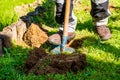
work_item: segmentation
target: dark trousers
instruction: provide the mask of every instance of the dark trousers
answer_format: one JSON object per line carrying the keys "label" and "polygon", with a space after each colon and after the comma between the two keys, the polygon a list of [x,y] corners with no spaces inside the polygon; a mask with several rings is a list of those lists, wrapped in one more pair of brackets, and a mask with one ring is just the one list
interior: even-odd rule
{"label": "dark trousers", "polygon": [[[109,9],[108,11],[109,0],[91,0],[91,6],[92,8],[90,13],[93,19],[94,25],[97,26],[103,25],[107,25],[108,21],[108,17],[110,14]],[[65,6],[66,0],[56,0],[56,17],[55,18],[57,23],[61,25],[63,25],[64,19],[65,10]],[[73,13],[74,0],[71,0],[70,12],[69,23],[69,27],[68,32],[72,32],[75,31],[76,26],[77,22],[77,21]],[[64,26],[59,26],[61,27],[58,29],[63,30],[63,28],[62,27]]]}
{"label": "dark trousers", "polygon": [[[107,23],[107,19],[104,18],[108,18],[108,17],[110,14],[108,10],[109,0],[91,0],[91,6],[92,8],[90,13],[95,22],[98,22],[98,24],[101,19],[103,23],[105,21],[104,25],[105,24]],[[59,24],[63,24],[64,21],[65,7],[66,0],[56,0],[56,17],[55,18],[57,23]],[[71,0],[70,15],[69,19],[69,23],[76,21],[75,20],[73,16],[72,15],[73,6],[74,6],[73,0]],[[100,23],[101,25],[103,24],[101,23]]]}

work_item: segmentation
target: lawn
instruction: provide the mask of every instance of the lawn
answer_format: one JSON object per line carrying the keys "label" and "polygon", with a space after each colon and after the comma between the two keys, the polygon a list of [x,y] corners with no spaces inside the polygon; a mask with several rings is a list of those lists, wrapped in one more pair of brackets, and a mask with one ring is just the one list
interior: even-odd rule
{"label": "lawn", "polygon": [[[78,71],[78,73],[76,74],[68,72],[65,74],[57,74],[37,75],[39,76],[32,74],[26,75],[24,71],[24,64],[28,56],[28,53],[31,48],[24,48],[21,46],[17,46],[15,45],[9,48],[4,48],[6,54],[0,58],[0,80],[119,80],[120,78],[120,35],[119,37],[120,31],[120,5],[119,0],[112,0],[110,1],[110,5],[112,5],[115,7],[111,8],[110,7],[111,15],[109,19],[109,23],[108,25],[112,33],[112,38],[107,41],[101,41],[97,34],[96,34],[92,23],[92,19],[89,12],[90,12],[90,8],[89,10],[90,5],[90,1],[88,0],[78,0],[79,2],[74,6],[74,10],[76,17],[77,15],[78,20],[77,20],[76,39],[83,42],[82,45],[78,45],[80,44],[76,45],[79,46],[77,50],[78,52],[86,54],[87,59],[88,63],[88,66],[83,70]],[[29,3],[33,2],[35,0],[9,0],[11,1],[5,0],[1,0],[0,3],[0,30],[2,30],[2,28],[14,22],[18,19],[18,15],[14,12],[14,8],[15,6]],[[55,33],[58,27],[57,26],[54,20],[54,5],[53,1],[52,3],[48,0],[44,0],[43,5],[41,6],[45,7],[46,11],[44,14],[45,15],[44,19],[38,18],[36,20],[46,26],[54,27],[54,30],[50,30],[49,33],[50,34],[51,34]],[[45,50],[49,52],[49,50],[52,45],[48,44],[44,44],[44,45],[40,47],[45,48]]]}
{"label": "lawn", "polygon": [[15,6],[25,4],[30,3],[36,0],[1,0],[0,3],[0,30],[2,30],[2,28],[6,26],[11,24],[11,23],[16,21],[18,19],[18,15],[15,13],[14,8]]}

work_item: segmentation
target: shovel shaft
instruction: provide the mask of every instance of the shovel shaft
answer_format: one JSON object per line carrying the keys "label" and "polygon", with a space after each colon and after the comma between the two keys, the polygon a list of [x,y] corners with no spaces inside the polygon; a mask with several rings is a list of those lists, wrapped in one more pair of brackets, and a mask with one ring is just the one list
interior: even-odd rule
{"label": "shovel shaft", "polygon": [[61,51],[64,52],[66,45],[68,36],[67,38],[67,36],[63,36],[62,41],[61,47]]}
{"label": "shovel shaft", "polygon": [[74,49],[70,47],[66,47],[66,45],[68,37],[68,26],[69,20],[70,10],[70,6],[71,0],[64,0],[66,1],[66,5],[65,9],[66,7],[65,11],[64,22],[63,34],[62,41],[61,45],[60,45],[52,50],[52,53],[57,54],[63,53],[64,52],[71,53],[75,52],[75,49]]}
{"label": "shovel shaft", "polygon": [[62,47],[61,51],[64,52],[65,46],[67,42],[68,32],[68,26],[69,20],[70,10],[70,6],[71,0],[66,0],[65,15],[64,20],[64,25],[63,34],[62,43]]}
{"label": "shovel shaft", "polygon": [[68,25],[69,21],[70,9],[70,4],[71,0],[66,0],[65,15],[64,20],[64,25],[63,36],[68,36]]}

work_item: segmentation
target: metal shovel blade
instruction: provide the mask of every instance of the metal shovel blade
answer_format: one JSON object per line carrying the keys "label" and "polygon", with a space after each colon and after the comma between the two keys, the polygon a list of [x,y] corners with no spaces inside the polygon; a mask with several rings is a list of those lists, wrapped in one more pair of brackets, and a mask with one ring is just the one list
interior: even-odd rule
{"label": "metal shovel blade", "polygon": [[[61,47],[63,46],[60,45],[56,47],[52,50],[50,51],[55,54],[59,54],[63,52],[61,52]],[[65,47],[63,51],[65,53],[71,53],[75,52],[75,49],[70,47]]]}

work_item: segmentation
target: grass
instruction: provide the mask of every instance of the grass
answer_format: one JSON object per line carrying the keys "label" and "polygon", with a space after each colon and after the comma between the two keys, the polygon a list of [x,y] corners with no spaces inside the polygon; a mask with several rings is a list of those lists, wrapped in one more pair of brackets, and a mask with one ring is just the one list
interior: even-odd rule
{"label": "grass", "polygon": [[30,3],[36,0],[1,0],[0,3],[0,30],[2,30],[2,28],[9,25],[13,22],[14,22],[18,19],[18,15],[15,13],[14,8],[15,6],[25,4]]}
{"label": "grass", "polygon": [[[98,35],[94,33],[94,28],[92,24],[92,19],[88,11],[84,10],[89,6],[90,6],[90,1],[88,0],[80,0],[78,1],[82,4],[78,5],[75,5],[74,11],[76,16],[77,16],[78,20],[77,28],[76,33],[77,33],[76,38],[83,41],[83,44],[76,50],[79,51],[82,53],[85,53],[87,57],[88,65],[84,70],[80,70],[77,74],[70,73],[66,73],[65,75],[56,74],[52,75],[49,74],[45,75],[41,75],[37,76],[32,74],[26,75],[24,72],[24,64],[28,56],[28,51],[32,49],[29,49],[17,46],[14,46],[10,48],[5,48],[5,52],[6,54],[0,58],[0,80],[47,80],[51,79],[56,80],[119,80],[120,78],[120,35],[119,37],[120,31],[120,5],[119,0],[113,1],[115,0],[111,0],[110,3],[115,5],[118,8],[110,10],[112,11],[111,15],[109,19],[109,23],[108,25],[112,33],[112,38],[107,41],[101,41],[98,36]],[[19,1],[15,0],[12,0],[8,2],[7,0],[1,0],[0,3],[1,4],[0,11],[0,22],[1,26],[0,27],[2,28],[5,26],[10,24],[16,20],[13,20],[12,21],[14,12],[13,9],[16,5],[19,5],[25,2],[26,3],[32,2],[34,0],[28,0],[24,1],[24,0]],[[55,30],[51,31],[50,32],[50,33],[54,33],[56,30],[57,29],[56,24],[54,21],[54,16],[53,18],[54,13],[53,11],[54,6],[53,4],[55,3],[51,3],[47,0],[44,0],[43,6],[46,8],[45,16],[43,20],[39,17],[36,19],[39,21],[43,24],[49,26],[54,26]],[[50,46],[52,45],[46,44],[45,45],[41,46],[47,50],[45,51],[49,51],[49,49],[48,45]],[[14,4],[11,8],[11,5],[10,4]],[[5,7],[5,13],[3,11]],[[10,13],[10,14],[7,13],[11,12]],[[4,16],[1,15],[3,15],[4,13]]]}

